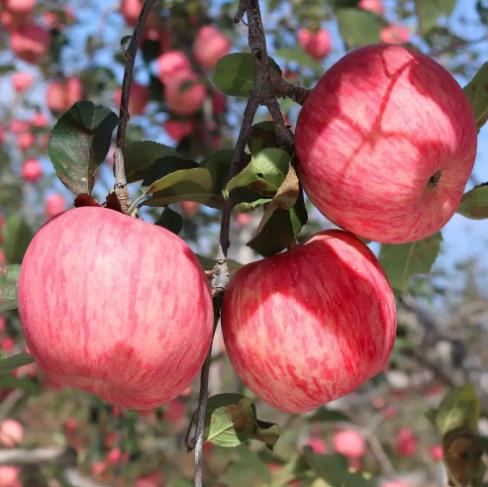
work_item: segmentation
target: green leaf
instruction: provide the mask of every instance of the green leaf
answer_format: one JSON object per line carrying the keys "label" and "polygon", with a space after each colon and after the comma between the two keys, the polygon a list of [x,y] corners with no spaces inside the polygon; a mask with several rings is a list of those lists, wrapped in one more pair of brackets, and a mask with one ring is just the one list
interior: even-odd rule
{"label": "green leaf", "polygon": [[255,407],[251,400],[238,394],[225,393],[209,398],[207,405],[206,413],[205,440],[222,447],[236,447],[249,439],[254,438],[263,442],[272,449],[279,436],[279,429],[275,424],[262,422],[257,419]]}
{"label": "green leaf", "polygon": [[90,101],[81,101],[76,103],[66,112],[61,116],[51,132],[48,148],[49,154],[57,174],[61,181],[75,194],[91,193],[95,180],[95,173],[100,164],[104,161],[109,149],[113,130],[117,124],[117,116],[109,109],[103,106],[96,106]]}
{"label": "green leaf", "polygon": [[277,145],[274,122],[268,121],[263,121],[265,122],[260,122],[252,126],[250,138],[248,144],[251,152],[254,156],[260,151],[267,148],[275,148]]}
{"label": "green leaf", "polygon": [[322,406],[314,412],[314,413],[308,420],[312,422],[342,421],[350,422],[351,418],[342,412],[337,410],[330,409],[324,406]]}
{"label": "green leaf", "polygon": [[488,118],[488,62],[486,62],[464,89],[473,109],[478,129],[480,129],[486,122]]}
{"label": "green leaf", "polygon": [[483,184],[475,187],[463,195],[461,202],[457,210],[458,213],[470,219],[479,220],[488,218],[488,184]]}
{"label": "green leaf", "polygon": [[183,220],[180,214],[168,207],[166,207],[160,217],[155,223],[156,225],[161,226],[169,230],[177,235],[180,233],[183,227]]}
{"label": "green leaf", "polygon": [[149,191],[149,187],[152,187],[154,183],[175,172],[180,170],[200,168],[200,166],[195,162],[191,160],[182,158],[178,156],[167,156],[157,160],[147,171],[141,186],[148,188],[146,192],[155,192],[153,191]]}
{"label": "green leaf", "polygon": [[0,266],[0,313],[7,310],[17,309],[17,283],[20,270],[20,265],[9,265],[7,266]]}
{"label": "green leaf", "polygon": [[425,34],[433,28],[436,27],[439,17],[444,16],[450,16],[456,4],[456,0],[415,0],[415,6],[418,18],[420,31]]}
{"label": "green leaf", "polygon": [[127,180],[129,183],[144,179],[147,171],[157,160],[170,156],[178,156],[178,155],[175,149],[166,145],[151,141],[135,141],[137,142],[128,143],[124,152],[124,158]]}
{"label": "green leaf", "polygon": [[378,42],[381,29],[386,25],[386,22],[372,12],[353,8],[342,8],[337,10],[337,16],[340,32],[348,48],[357,47]]}
{"label": "green leaf", "polygon": [[426,239],[411,243],[396,245],[392,245],[382,244],[379,259],[389,279],[391,286],[399,290],[403,291],[407,289],[410,279],[413,275],[421,273],[429,273],[439,253],[442,240],[442,236],[439,232]]}
{"label": "green leaf", "polygon": [[244,446],[237,448],[236,460],[231,461],[225,473],[219,479],[219,485],[222,483],[231,487],[243,487],[268,485],[270,478],[269,468],[257,453]]}
{"label": "green leaf", "polygon": [[33,358],[30,354],[26,353],[19,353],[14,355],[6,357],[0,358],[0,375],[9,374],[11,371],[20,367],[34,362]]}
{"label": "green leaf", "polygon": [[13,214],[7,218],[3,229],[4,243],[4,253],[7,262],[11,264],[20,264],[30,242],[33,236],[33,232],[26,222],[17,214]]}
{"label": "green leaf", "polygon": [[359,473],[351,472],[348,469],[347,461],[345,457],[339,454],[321,455],[315,454],[310,447],[304,447],[304,455],[306,460],[312,469],[332,487],[371,487],[374,485],[372,481],[367,479]]}
{"label": "green leaf", "polygon": [[276,192],[287,175],[290,161],[290,156],[286,151],[276,148],[266,148],[253,155],[248,165],[229,181],[225,190],[225,196],[232,190],[239,187],[250,187],[255,190],[264,194],[269,193],[273,194]]}
{"label": "green leaf", "polygon": [[475,391],[471,383],[459,388],[456,388],[448,393],[442,401],[435,415],[435,423],[440,434],[443,436],[450,432],[462,427],[466,427],[475,434],[478,430],[478,423],[480,415],[480,403]]}
{"label": "green leaf", "polygon": [[251,53],[232,53],[221,58],[218,62],[214,74],[213,81],[220,90],[227,95],[232,96],[248,97],[254,85],[254,76],[255,70],[253,57]]}

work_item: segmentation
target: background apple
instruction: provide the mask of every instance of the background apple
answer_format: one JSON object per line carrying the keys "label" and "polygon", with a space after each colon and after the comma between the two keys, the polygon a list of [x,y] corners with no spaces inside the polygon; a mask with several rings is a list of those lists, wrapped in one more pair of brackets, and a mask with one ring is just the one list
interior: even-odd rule
{"label": "background apple", "polygon": [[21,25],[12,32],[10,38],[10,46],[12,50],[18,57],[27,62],[37,64],[42,60],[49,50],[51,39],[49,31],[37,24],[30,22]]}
{"label": "background apple", "polygon": [[48,196],[45,201],[44,210],[45,215],[47,219],[49,219],[55,216],[64,211],[66,206],[66,202],[64,198],[61,194],[55,193]]}
{"label": "background apple", "polygon": [[360,0],[358,6],[360,8],[371,11],[379,15],[383,15],[384,13],[384,6],[382,0]]}
{"label": "background apple", "polygon": [[191,64],[185,53],[181,51],[174,50],[163,53],[157,60],[157,66],[159,77],[162,83],[169,83],[176,74],[185,73],[192,73],[192,68]]}
{"label": "background apple", "polygon": [[297,35],[298,42],[308,55],[317,60],[321,60],[329,54],[331,49],[331,37],[328,31],[322,28],[314,31],[304,28],[300,28]]}
{"label": "background apple", "polygon": [[402,427],[398,432],[396,438],[396,449],[398,456],[409,457],[415,454],[417,447],[417,439],[411,428],[407,427]]}
{"label": "background apple", "polygon": [[335,450],[339,453],[350,459],[356,460],[361,458],[365,455],[366,447],[364,436],[354,429],[345,429],[335,433],[333,437],[333,445]]}
{"label": "background apple", "polygon": [[193,54],[197,62],[203,67],[207,69],[212,69],[222,57],[228,53],[230,48],[230,40],[218,29],[212,26],[203,26],[198,30],[193,43]]}
{"label": "background apple", "polygon": [[22,166],[22,177],[26,182],[35,183],[42,177],[43,173],[42,167],[40,163],[37,159],[29,159],[24,162]]}
{"label": "background apple", "polygon": [[37,0],[6,0],[5,8],[13,12],[25,14],[31,12],[35,6]]}
{"label": "background apple", "polygon": [[121,5],[121,12],[127,24],[131,26],[135,26],[137,22],[140,13],[142,9],[142,4],[143,4],[142,0],[122,0]]}
{"label": "background apple", "polygon": [[410,242],[424,238],[436,232],[451,218],[459,203],[474,163],[477,133],[472,110],[462,89],[450,74],[432,59],[416,51],[393,45],[371,45],[349,52],[325,73],[306,101],[299,115],[296,130],[296,150],[300,161],[299,170],[302,183],[311,200],[325,216],[341,227],[363,237],[385,243]]}
{"label": "background apple", "polygon": [[177,73],[165,86],[165,100],[168,107],[172,112],[181,115],[191,115],[198,111],[203,104],[206,94],[206,86],[200,81],[195,73]]}
{"label": "background apple", "polygon": [[193,253],[181,239],[167,230],[101,207],[86,207],[70,210],[51,220],[41,228],[32,241],[23,260],[18,289],[19,310],[26,343],[41,368],[57,383],[86,390],[120,406],[136,409],[150,409],[170,400],[184,390],[200,369],[209,346],[213,328],[213,311],[208,285],[201,267]]}
{"label": "background apple", "polygon": [[0,487],[22,487],[19,478],[19,468],[15,466],[7,465],[0,465]]}
{"label": "background apple", "polygon": [[11,78],[12,84],[16,92],[20,93],[24,92],[29,89],[32,84],[34,78],[33,74],[26,72],[18,72],[13,74]]}
{"label": "background apple", "polygon": [[0,424],[0,444],[5,447],[10,448],[22,443],[24,435],[24,428],[22,424],[18,421],[14,419],[4,419]]}
{"label": "background apple", "polygon": [[411,34],[409,27],[394,23],[385,27],[380,31],[380,38],[382,42],[393,44],[402,44],[407,42],[410,40]]}
{"label": "background apple", "polygon": [[[140,115],[144,113],[145,109],[150,97],[150,93],[147,87],[134,82],[131,87],[131,91],[129,101],[129,111],[131,115]],[[118,107],[120,106],[121,94],[121,89],[117,88],[115,92],[115,101]]]}
{"label": "background apple", "polygon": [[224,297],[222,316],[222,326],[227,351],[234,367],[246,385],[262,399],[279,409],[291,412],[309,411],[349,392],[383,369],[391,352],[396,330],[396,311],[393,293],[377,260],[364,244],[351,235],[341,231],[334,230],[317,234],[306,243],[287,252],[245,266],[236,273]]}
{"label": "background apple", "polygon": [[71,76],[64,80],[56,80],[51,82],[48,87],[46,93],[46,101],[49,109],[55,112],[62,112],[66,111],[77,101],[83,98],[83,93],[84,91],[82,83],[78,76]]}

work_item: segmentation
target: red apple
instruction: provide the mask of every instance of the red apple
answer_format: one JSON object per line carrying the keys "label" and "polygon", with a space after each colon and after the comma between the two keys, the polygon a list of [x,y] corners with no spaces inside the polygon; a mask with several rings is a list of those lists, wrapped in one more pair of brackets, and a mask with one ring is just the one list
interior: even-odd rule
{"label": "red apple", "polygon": [[315,32],[305,28],[301,28],[298,32],[298,42],[308,55],[317,60],[321,60],[329,54],[331,49],[331,36],[328,31],[322,28],[316,31]]}
{"label": "red apple", "polygon": [[47,53],[50,47],[51,37],[49,31],[34,23],[24,23],[13,31],[10,38],[10,46],[14,54],[24,61],[35,64],[39,63]]}
{"label": "red apple", "polygon": [[19,134],[28,130],[29,130],[29,124],[27,121],[16,119],[15,119],[10,122],[10,127],[9,125],[10,131],[14,134]]}
{"label": "red apple", "polygon": [[37,0],[6,0],[5,8],[13,12],[26,14],[31,12],[35,6]]}
{"label": "red apple", "polygon": [[203,68],[210,69],[214,68],[218,61],[229,52],[230,46],[230,40],[218,29],[212,26],[203,26],[198,31],[193,43],[193,54],[196,60]]}
{"label": "red apple", "polygon": [[42,177],[43,173],[42,167],[40,163],[37,159],[30,159],[25,161],[22,167],[22,177],[26,182],[35,183]]}
{"label": "red apple", "polygon": [[137,22],[140,12],[141,12],[143,3],[142,0],[122,0],[121,5],[121,11],[124,18],[128,25],[135,26]]}
{"label": "red apple", "polygon": [[[129,100],[129,111],[131,115],[140,115],[144,113],[145,109],[150,97],[150,93],[149,89],[145,86],[141,85],[137,83],[132,83],[130,95]],[[119,87],[115,92],[115,101],[118,107],[120,106],[121,96],[121,90]]]}
{"label": "red apple", "polygon": [[368,10],[373,12],[379,15],[383,15],[384,13],[384,6],[382,2],[382,0],[360,0],[358,6],[360,8],[364,10]]}
{"label": "red apple", "polygon": [[24,151],[32,147],[35,143],[35,136],[30,132],[25,132],[23,133],[18,135],[17,140],[17,145],[20,150]]}
{"label": "red apple", "polygon": [[387,481],[382,483],[381,486],[382,487],[410,487],[410,485],[406,482],[402,480],[390,480],[392,481]]}
{"label": "red apple", "polygon": [[30,122],[33,127],[42,128],[47,126],[49,122],[48,121],[46,117],[40,112],[36,112],[32,117]]}
{"label": "red apple", "polygon": [[47,88],[46,97],[47,107],[54,112],[62,112],[66,111],[76,102],[83,98],[84,92],[83,86],[79,77],[75,76],[71,76],[65,80],[56,80],[51,82]]}
{"label": "red apple", "polygon": [[164,122],[163,127],[166,132],[173,140],[178,141],[191,134],[194,128],[192,121],[178,120],[168,120]]}
{"label": "red apple", "polygon": [[0,465],[0,487],[22,487],[19,478],[19,468],[15,466],[7,465]]}
{"label": "red apple", "polygon": [[194,73],[179,73],[172,78],[166,85],[165,94],[165,100],[169,109],[176,114],[183,115],[191,115],[198,111],[203,104],[206,94],[206,87],[202,82],[198,81],[198,76]]}
{"label": "red apple", "polygon": [[14,419],[4,419],[0,424],[0,444],[5,447],[10,448],[14,447],[19,444],[22,443],[24,435],[24,428],[22,424],[18,421]]}
{"label": "red apple", "polygon": [[6,260],[5,257],[5,255],[2,249],[0,249],[0,266],[4,264]]}
{"label": "red apple", "polygon": [[10,352],[14,349],[15,345],[15,344],[14,340],[10,337],[5,337],[1,339],[0,340],[0,349],[6,353]]}
{"label": "red apple", "polygon": [[48,196],[45,201],[44,210],[45,215],[47,219],[53,218],[55,216],[61,213],[65,210],[66,204],[64,197],[60,194],[55,193]]}
{"label": "red apple", "polygon": [[23,332],[30,352],[49,378],[60,384],[89,391],[120,407],[142,410],[154,408],[174,398],[188,386],[202,365],[211,340],[213,325],[213,310],[208,284],[199,262],[184,241],[165,229],[102,207],[82,207],[67,211],[43,225],[29,245],[22,264],[18,287],[18,302]]}
{"label": "red apple", "polygon": [[196,202],[190,201],[184,201],[180,203],[180,205],[183,211],[188,217],[192,217],[194,216],[198,213],[200,206],[200,204]]}
{"label": "red apple", "polygon": [[235,275],[224,297],[222,316],[222,325],[226,348],[234,367],[246,385],[262,399],[280,410],[297,413],[308,411],[350,392],[383,369],[391,352],[396,332],[396,313],[394,295],[376,258],[363,243],[350,234],[337,230],[318,233],[305,244],[283,253],[242,267]]}
{"label": "red apple", "polygon": [[135,487],[160,487],[163,485],[164,479],[163,473],[161,471],[157,471],[150,474],[136,478]]}
{"label": "red apple", "polygon": [[325,442],[321,439],[319,438],[310,438],[306,440],[305,445],[310,447],[314,452],[314,453],[321,454],[325,454],[327,451],[327,446]]}
{"label": "red apple", "polygon": [[408,457],[414,455],[416,451],[417,447],[417,439],[412,430],[408,427],[402,427],[398,432],[396,438],[396,451],[399,456]]}
{"label": "red apple", "polygon": [[409,28],[398,24],[392,24],[383,28],[380,33],[380,38],[382,42],[393,44],[402,44],[408,42],[410,39],[411,33]]}
{"label": "red apple", "polygon": [[192,68],[191,64],[185,52],[175,50],[166,52],[157,59],[157,62],[159,77],[162,83],[169,83],[175,75],[183,73],[192,73]]}
{"label": "red apple", "polygon": [[24,92],[29,89],[32,84],[34,77],[31,73],[25,72],[18,72],[13,74],[11,79],[13,87],[16,92],[20,93]]}
{"label": "red apple", "polygon": [[435,462],[439,462],[443,460],[443,449],[442,445],[438,444],[431,446],[430,452],[430,456]]}
{"label": "red apple", "polygon": [[301,181],[310,199],[324,215],[340,227],[372,240],[388,243],[410,242],[425,238],[439,230],[451,217],[457,208],[474,163],[477,133],[472,109],[463,91],[451,75],[432,59],[416,51],[394,45],[370,45],[348,53],[326,72],[308,97],[299,115],[296,130],[296,150],[300,161],[299,170]]}
{"label": "red apple", "polygon": [[333,437],[333,445],[335,450],[339,453],[350,459],[359,459],[364,456],[366,448],[365,440],[362,434],[352,429],[345,429],[335,433]]}
{"label": "red apple", "polygon": [[251,213],[241,212],[236,215],[236,220],[237,226],[241,228],[244,227],[249,224],[253,221],[253,217]]}

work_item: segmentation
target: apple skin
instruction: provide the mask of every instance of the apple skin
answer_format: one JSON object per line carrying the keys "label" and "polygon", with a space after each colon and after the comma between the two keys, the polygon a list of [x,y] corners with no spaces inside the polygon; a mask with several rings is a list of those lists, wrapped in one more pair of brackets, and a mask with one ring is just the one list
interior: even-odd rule
{"label": "apple skin", "polygon": [[328,31],[322,28],[315,32],[305,28],[300,28],[297,36],[298,42],[307,54],[316,60],[320,60],[326,57],[330,53],[332,41],[331,36]]}
{"label": "apple skin", "polygon": [[31,183],[35,183],[41,178],[43,174],[43,170],[40,162],[36,159],[29,159],[24,162],[22,166],[22,177],[24,181]]}
{"label": "apple skin", "polygon": [[218,29],[212,26],[202,26],[197,33],[193,45],[193,54],[196,60],[203,68],[210,69],[214,68],[218,61],[229,52],[230,46],[230,40]]}
{"label": "apple skin", "polygon": [[348,231],[369,239],[386,243],[411,242],[425,238],[439,230],[451,217],[457,208],[473,166],[476,153],[476,127],[473,113],[465,94],[451,75],[433,60],[422,54],[400,46],[379,44],[366,46],[348,53],[325,73],[302,107],[296,126],[296,151],[300,161],[299,168],[300,179],[308,195],[317,208],[334,223]]}
{"label": "apple skin", "polygon": [[222,326],[225,343],[231,362],[244,383],[259,397],[278,409],[288,412],[299,413],[309,411],[350,392],[375,375],[385,367],[394,342],[396,331],[396,310],[393,292],[376,258],[364,244],[352,235],[337,229],[317,234],[306,243],[289,251],[245,266],[237,272],[224,296],[222,315]]}
{"label": "apple skin", "polygon": [[10,46],[14,54],[15,54],[21,59],[29,63],[38,64],[45,56],[49,49],[51,41],[51,37],[49,32],[41,26],[34,23],[24,23],[13,31],[10,38]]}
{"label": "apple skin", "polygon": [[81,207],[64,212],[43,225],[29,245],[21,267],[18,288],[19,310],[24,336],[30,352],[50,379],[63,386],[79,388],[97,395],[117,406],[140,410],[151,409],[171,400],[187,387],[201,368],[210,344],[213,328],[213,308],[208,284],[199,262],[184,241],[165,229],[102,207]]}

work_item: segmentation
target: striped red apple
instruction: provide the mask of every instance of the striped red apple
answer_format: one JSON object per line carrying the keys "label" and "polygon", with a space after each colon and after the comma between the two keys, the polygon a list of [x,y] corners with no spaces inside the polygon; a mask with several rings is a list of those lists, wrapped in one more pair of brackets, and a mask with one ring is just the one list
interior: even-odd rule
{"label": "striped red apple", "polygon": [[393,292],[376,258],[366,246],[351,234],[337,230],[331,230],[316,235],[304,244],[286,252],[245,266],[237,272],[224,296],[222,315],[222,326],[227,351],[236,370],[246,385],[261,398],[278,409],[295,413],[308,411],[348,393],[382,370],[386,364],[392,348],[396,331],[396,310]]}
{"label": "striped red apple", "polygon": [[325,73],[302,107],[296,126],[296,150],[300,161],[299,174],[305,190],[312,201],[323,214],[338,226],[368,239],[388,243],[412,242],[429,236],[445,225],[455,212],[472,169],[476,153],[477,135],[474,116],[466,96],[451,74],[432,59],[416,51],[393,45],[379,44],[364,47],[350,52]]}
{"label": "striped red apple", "polygon": [[47,222],[35,236],[28,248],[21,267],[18,289],[18,302],[23,332],[30,352],[51,380],[62,385],[89,391],[118,406],[141,410],[154,408],[174,398],[186,389],[201,367],[210,344],[213,328],[213,310],[208,284],[200,264],[188,246],[178,237],[165,229],[124,215],[115,211],[98,207],[84,207],[70,210]]}

